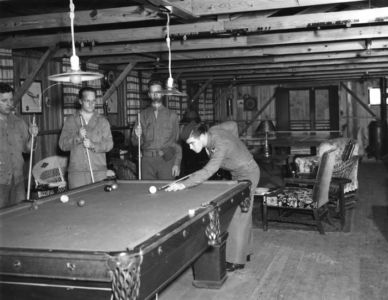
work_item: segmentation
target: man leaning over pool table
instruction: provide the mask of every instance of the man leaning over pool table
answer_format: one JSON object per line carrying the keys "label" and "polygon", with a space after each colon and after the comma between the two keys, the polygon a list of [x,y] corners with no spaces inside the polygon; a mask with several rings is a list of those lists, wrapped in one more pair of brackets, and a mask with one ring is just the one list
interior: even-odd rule
{"label": "man leaning over pool table", "polygon": [[[233,180],[247,180],[251,181],[251,197],[259,181],[260,175],[259,167],[246,147],[241,141],[236,134],[219,126],[215,126],[208,129],[205,124],[197,124],[193,122],[185,126],[182,131],[181,137],[189,146],[194,152],[199,153],[204,147],[210,158],[209,162],[202,169],[195,172],[186,180],[171,184],[165,191],[176,191],[195,186],[200,184],[211,177],[220,168],[230,171]],[[226,247],[226,269],[231,272],[235,270],[244,268],[246,259],[250,254],[251,231],[252,225],[252,209],[253,205],[250,205],[248,212],[241,212],[241,210],[237,209],[228,228],[229,235]]]}

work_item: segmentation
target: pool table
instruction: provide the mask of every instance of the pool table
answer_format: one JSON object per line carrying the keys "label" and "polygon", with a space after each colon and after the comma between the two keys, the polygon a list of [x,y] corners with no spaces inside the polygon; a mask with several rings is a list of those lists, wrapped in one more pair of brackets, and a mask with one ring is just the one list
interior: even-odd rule
{"label": "pool table", "polygon": [[[69,200],[66,204],[60,201],[61,194],[54,195],[39,199],[32,203],[25,203],[0,211],[1,242],[0,247],[0,299],[95,299],[148,299],[152,297],[188,267],[192,266],[195,286],[205,288],[219,288],[226,278],[225,263],[225,244],[227,240],[227,228],[237,208],[246,211],[250,201],[250,183],[231,181],[208,181],[196,187],[176,192],[166,192],[162,190],[150,195],[148,190],[151,185],[161,188],[166,182],[156,181],[117,181],[118,189],[107,192],[103,188],[113,182],[104,181],[68,191]],[[84,205],[79,205],[80,200],[84,200]]]}

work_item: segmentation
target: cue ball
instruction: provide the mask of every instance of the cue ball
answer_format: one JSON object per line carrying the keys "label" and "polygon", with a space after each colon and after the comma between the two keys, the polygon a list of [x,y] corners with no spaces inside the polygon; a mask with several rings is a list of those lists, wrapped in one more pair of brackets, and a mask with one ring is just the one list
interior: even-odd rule
{"label": "cue ball", "polygon": [[157,188],[154,186],[150,186],[149,191],[152,195],[153,194],[157,192]]}
{"label": "cue ball", "polygon": [[114,190],[118,189],[118,185],[119,184],[115,183],[111,185],[111,188]]}
{"label": "cue ball", "polygon": [[69,201],[69,197],[67,195],[63,195],[60,197],[60,201],[63,203],[67,203]]}
{"label": "cue ball", "polygon": [[79,207],[81,207],[85,205],[85,200],[79,200],[77,203]]}
{"label": "cue ball", "polygon": [[189,209],[188,213],[190,217],[196,216],[195,215],[195,211],[197,210],[193,209]]}
{"label": "cue ball", "polygon": [[104,187],[104,191],[107,192],[113,191],[112,190],[112,186],[111,185],[107,185]]}

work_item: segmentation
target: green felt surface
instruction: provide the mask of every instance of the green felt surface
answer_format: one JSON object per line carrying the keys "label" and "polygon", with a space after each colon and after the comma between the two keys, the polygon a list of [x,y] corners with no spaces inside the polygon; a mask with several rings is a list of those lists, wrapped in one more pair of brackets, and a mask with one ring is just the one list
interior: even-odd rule
{"label": "green felt surface", "polygon": [[[150,194],[147,189],[152,185],[159,187],[166,183],[130,181],[126,182],[119,182],[119,189],[111,192],[104,192],[104,184],[97,184],[93,187],[85,188],[81,191],[68,193],[70,199],[68,203],[61,203],[58,195],[49,200],[41,201],[38,209],[34,210],[27,207],[12,210],[0,214],[1,247],[9,247],[39,249],[97,251],[121,251],[127,248],[131,249],[167,227],[188,214],[188,210],[200,207],[202,203],[212,201],[237,185],[237,182],[208,182],[193,188],[177,192],[170,192],[160,191],[155,194]],[[77,202],[81,199],[85,201],[84,207],[78,207]]]}

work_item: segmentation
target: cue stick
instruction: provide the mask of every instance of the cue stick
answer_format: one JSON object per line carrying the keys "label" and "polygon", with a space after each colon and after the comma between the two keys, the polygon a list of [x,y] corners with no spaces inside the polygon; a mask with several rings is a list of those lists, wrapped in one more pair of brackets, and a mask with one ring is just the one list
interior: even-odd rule
{"label": "cue stick", "polygon": [[[32,168],[32,163],[34,147],[34,136],[32,133],[31,138],[31,143],[30,156],[29,167],[28,180],[27,195],[26,197],[28,202],[30,199],[30,190],[31,186]],[[34,125],[36,125],[36,118],[35,114],[33,114],[33,118],[32,123]]]}
{"label": "cue stick", "polygon": [[[92,183],[96,182],[94,180],[93,170],[92,169],[90,157],[88,148],[86,147],[84,147],[86,151],[87,158],[90,172],[92,181]],[[80,115],[81,126],[84,127],[83,122],[83,118],[81,114]]]}
{"label": "cue stick", "polygon": [[[138,136],[138,178],[140,181],[142,176],[141,173],[141,136]],[[138,126],[141,127],[140,118],[140,113],[138,113]]]}
{"label": "cue stick", "polygon": [[163,186],[159,188],[158,189],[158,190],[162,190],[165,189],[171,185],[177,183],[186,179],[192,175],[193,174],[188,174],[190,175],[187,175],[174,181]]}

